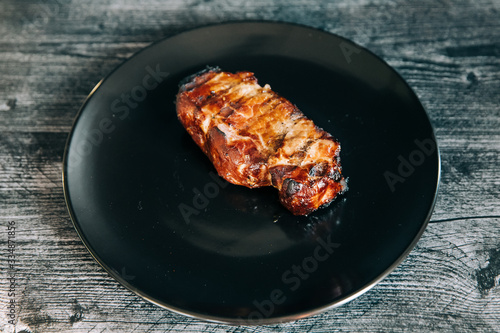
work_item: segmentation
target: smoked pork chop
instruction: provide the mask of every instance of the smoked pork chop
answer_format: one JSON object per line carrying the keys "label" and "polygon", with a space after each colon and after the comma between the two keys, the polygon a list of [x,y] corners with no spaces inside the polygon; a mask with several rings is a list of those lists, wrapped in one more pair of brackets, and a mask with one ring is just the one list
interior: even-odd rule
{"label": "smoked pork chop", "polygon": [[178,118],[193,139],[213,163],[219,175],[231,183],[252,188],[272,186],[278,189],[280,202],[295,215],[306,215],[327,204],[347,190],[347,185],[342,173],[340,162],[340,144],[330,134],[318,127],[293,104],[273,91],[269,85],[260,86],[252,72],[228,73],[213,67],[188,78],[181,83],[176,102]]}

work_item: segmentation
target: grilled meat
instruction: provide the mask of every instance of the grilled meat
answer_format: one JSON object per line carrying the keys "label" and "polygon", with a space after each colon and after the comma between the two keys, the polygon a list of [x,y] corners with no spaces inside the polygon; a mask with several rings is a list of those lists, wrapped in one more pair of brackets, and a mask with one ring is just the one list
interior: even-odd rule
{"label": "grilled meat", "polygon": [[296,107],[286,99],[273,92],[268,84],[261,88],[252,72],[227,73],[216,69],[208,69],[186,79],[181,85],[176,101],[178,118],[197,144],[210,159],[220,176],[232,183],[253,188],[265,186],[272,186],[278,189],[280,202],[295,215],[306,215],[329,203],[338,195],[347,190],[346,182],[341,173],[340,158],[340,144],[330,134],[319,128]]}

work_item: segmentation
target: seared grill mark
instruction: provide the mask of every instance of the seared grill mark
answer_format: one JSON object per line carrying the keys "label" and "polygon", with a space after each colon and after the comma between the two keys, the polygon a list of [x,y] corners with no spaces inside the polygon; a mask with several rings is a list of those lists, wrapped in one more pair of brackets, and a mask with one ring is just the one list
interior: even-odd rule
{"label": "seared grill mark", "polygon": [[226,107],[228,106],[224,107],[223,107],[218,114],[219,115],[224,118],[226,118],[230,116],[235,110],[231,107]]}

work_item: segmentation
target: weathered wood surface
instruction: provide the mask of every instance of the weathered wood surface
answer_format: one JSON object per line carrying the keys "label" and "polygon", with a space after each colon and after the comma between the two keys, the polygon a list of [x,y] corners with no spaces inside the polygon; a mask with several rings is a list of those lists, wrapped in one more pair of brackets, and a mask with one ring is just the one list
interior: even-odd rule
{"label": "weathered wood surface", "polygon": [[[384,332],[391,331],[500,332],[500,1],[457,0],[453,1],[347,0],[335,2],[311,0],[204,1],[158,0],[131,1],[2,0],[0,7],[0,332],[19,332],[322,332],[329,331]],[[66,138],[78,109],[93,86],[114,67],[143,47],[163,37],[203,24],[242,19],[265,19],[301,23],[345,36],[368,48],[388,61],[411,85],[428,111],[437,134],[442,156],[442,178],[438,201],[430,224],[416,248],[396,270],[369,292],[342,307],[297,322],[261,327],[241,327],[212,324],[174,314],[148,303],[122,287],[105,273],[85,249],[72,226],[64,204],[61,181],[61,159]],[[8,230],[15,223],[16,324],[9,324]]]}

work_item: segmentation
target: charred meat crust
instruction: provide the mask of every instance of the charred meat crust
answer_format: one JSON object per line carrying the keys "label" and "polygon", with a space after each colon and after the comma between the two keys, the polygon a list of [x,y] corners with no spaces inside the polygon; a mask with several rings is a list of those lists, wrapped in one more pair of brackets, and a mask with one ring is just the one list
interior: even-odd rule
{"label": "charred meat crust", "polygon": [[203,77],[203,74],[211,72],[213,73],[217,73],[221,72],[220,68],[218,67],[207,66],[206,68],[188,76],[181,80],[178,85],[180,89],[180,91],[183,91],[190,90],[199,85],[203,83],[199,79]]}
{"label": "charred meat crust", "polygon": [[186,78],[180,84],[176,102],[178,118],[196,143],[210,159],[220,176],[232,183],[252,188],[266,186],[273,186],[279,190],[280,202],[295,215],[306,215],[321,207],[328,205],[335,197],[347,191],[347,184],[342,174],[340,163],[340,144],[328,133],[314,125],[297,107],[271,90],[268,84],[261,88],[252,72],[227,73],[215,67],[209,67],[204,70]]}

